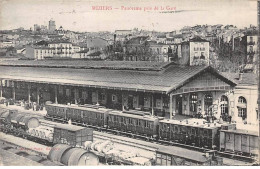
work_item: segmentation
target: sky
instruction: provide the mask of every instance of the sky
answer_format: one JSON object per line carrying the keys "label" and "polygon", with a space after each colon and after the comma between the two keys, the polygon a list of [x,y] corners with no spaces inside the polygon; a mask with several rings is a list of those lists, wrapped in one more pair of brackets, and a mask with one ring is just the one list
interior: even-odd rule
{"label": "sky", "polygon": [[[235,25],[239,28],[249,27],[250,24],[257,25],[257,2],[254,0],[159,0],[93,0],[0,0],[0,30],[13,29],[23,27],[26,29],[33,28],[34,24],[45,25],[47,26],[50,19],[56,20],[56,28],[62,26],[66,30],[79,31],[83,32],[110,31],[138,28],[148,30],[162,31],[166,32],[180,29],[185,26],[193,26],[203,24],[213,25],[214,24],[222,24],[224,25],[231,24]],[[93,6],[106,6],[102,9],[111,9],[109,10],[93,10]],[[141,8],[141,10],[134,10],[130,8]]]}

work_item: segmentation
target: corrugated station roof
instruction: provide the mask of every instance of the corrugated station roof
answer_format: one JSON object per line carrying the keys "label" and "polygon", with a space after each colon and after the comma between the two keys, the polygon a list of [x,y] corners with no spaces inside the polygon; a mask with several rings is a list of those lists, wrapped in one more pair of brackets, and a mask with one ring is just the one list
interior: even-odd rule
{"label": "corrugated station roof", "polygon": [[[60,69],[49,67],[48,64],[53,62],[40,62],[28,61],[27,64],[21,63],[24,67],[10,66],[0,66],[0,78],[9,79],[20,81],[24,81],[42,83],[56,84],[80,86],[90,87],[94,87],[125,90],[142,91],[169,92],[186,83],[194,76],[204,71],[214,70],[208,66],[184,66],[155,62],[150,63],[148,62],[143,63],[141,62],[101,62],[91,68],[91,63],[95,64],[98,62],[87,62],[89,69],[77,69],[63,68],[64,63],[70,63],[71,61],[65,62],[59,66],[56,64]],[[235,84],[232,80],[226,79],[220,75],[218,76],[230,84]],[[125,66],[123,64],[130,69],[125,70],[121,69]],[[32,67],[27,67],[28,63],[29,62]],[[81,66],[83,61],[78,61]],[[142,70],[141,72],[138,67]]]}
{"label": "corrugated station roof", "polygon": [[122,69],[129,70],[127,69],[134,70],[160,70],[164,67],[168,65],[174,63],[166,62],[157,62],[141,61],[137,62],[123,61],[98,61],[70,60],[43,60],[39,61],[35,60],[11,60],[13,61],[7,60],[1,60],[0,62],[0,66],[18,66],[35,67],[39,67],[68,68],[89,69],[99,68],[102,69]]}

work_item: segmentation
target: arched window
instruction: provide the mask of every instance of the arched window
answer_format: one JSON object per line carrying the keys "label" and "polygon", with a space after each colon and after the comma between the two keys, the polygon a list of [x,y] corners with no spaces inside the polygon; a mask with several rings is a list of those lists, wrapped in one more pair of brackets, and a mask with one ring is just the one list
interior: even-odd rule
{"label": "arched window", "polygon": [[244,120],[247,116],[247,103],[245,98],[241,96],[238,98],[238,107],[237,105],[238,109],[238,116],[243,118]]}
{"label": "arched window", "polygon": [[204,110],[208,115],[210,110],[210,105],[211,107],[213,103],[213,99],[212,94],[209,93],[205,95],[204,100]]}
{"label": "arched window", "polygon": [[221,105],[220,103],[221,111],[221,115],[223,116],[224,115],[228,115],[228,100],[227,96],[223,95],[222,97],[221,95]]}
{"label": "arched window", "polygon": [[197,111],[197,107],[198,97],[196,93],[191,93],[190,96],[190,111],[193,112]]}

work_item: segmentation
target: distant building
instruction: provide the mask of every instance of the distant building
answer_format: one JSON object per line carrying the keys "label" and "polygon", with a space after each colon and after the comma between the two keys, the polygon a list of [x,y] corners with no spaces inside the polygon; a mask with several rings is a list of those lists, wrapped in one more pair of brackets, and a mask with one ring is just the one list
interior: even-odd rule
{"label": "distant building", "polygon": [[53,22],[52,18],[49,22],[49,32],[54,32],[56,29],[56,25],[54,20]]}
{"label": "distant building", "polygon": [[244,51],[245,57],[245,61],[246,65],[244,69],[246,70],[244,71],[256,71],[257,67],[258,48],[259,43],[258,40],[258,36],[256,35],[244,35],[246,36],[242,37],[242,45],[244,45],[244,47],[242,49],[246,50]]}
{"label": "distant building", "polygon": [[130,30],[115,30],[115,34],[118,35],[128,35],[132,34],[132,31]]}
{"label": "distant building", "polygon": [[40,25],[36,24],[34,24],[34,32],[37,32],[41,30]]}
{"label": "distant building", "polygon": [[209,41],[202,39],[199,37],[195,37],[187,41],[182,43],[181,46],[181,55],[179,55],[179,59],[178,59],[180,64],[193,66],[194,65],[199,65],[204,64],[209,65]]}
{"label": "distant building", "polygon": [[1,42],[0,43],[0,48],[4,48],[13,47],[16,45],[11,41],[3,41]]}

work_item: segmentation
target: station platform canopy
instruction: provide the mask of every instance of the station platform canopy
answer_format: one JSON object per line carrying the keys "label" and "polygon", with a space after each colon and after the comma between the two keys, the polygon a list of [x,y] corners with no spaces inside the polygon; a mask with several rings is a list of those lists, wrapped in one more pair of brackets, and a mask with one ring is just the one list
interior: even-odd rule
{"label": "station platform canopy", "polygon": [[225,86],[235,86],[236,83],[222,75],[213,68],[209,66],[188,66],[178,65],[174,63],[156,62],[147,62],[105,61],[62,61],[60,63],[47,60],[45,61],[21,61],[2,61],[0,64],[0,73],[1,71],[0,79],[29,82],[65,85],[89,87],[122,90],[136,91],[149,92],[168,93],[183,86],[204,73],[209,73],[213,76],[222,81]]}

